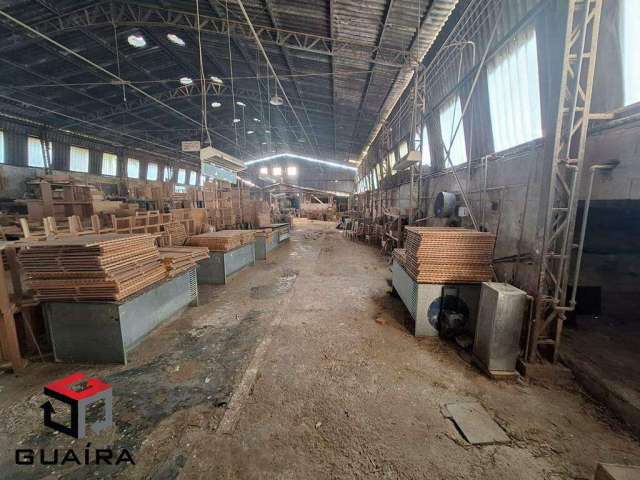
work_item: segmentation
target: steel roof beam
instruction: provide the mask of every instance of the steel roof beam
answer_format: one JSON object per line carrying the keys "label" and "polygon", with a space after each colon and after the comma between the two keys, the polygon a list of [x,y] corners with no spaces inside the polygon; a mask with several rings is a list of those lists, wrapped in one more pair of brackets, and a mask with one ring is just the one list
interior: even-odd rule
{"label": "steel roof beam", "polygon": [[[61,14],[53,18],[39,22],[34,25],[41,33],[50,34],[60,31],[80,29],[88,27],[99,26],[127,25],[139,27],[144,26],[161,26],[189,30],[197,30],[196,13],[119,0],[107,0],[73,12]],[[379,64],[399,68],[405,65],[414,65],[417,61],[409,51],[396,49],[375,47],[355,42],[337,40],[328,37],[258,25],[254,25],[261,42],[275,44],[283,48],[308,52],[328,56],[338,56],[363,61],[374,61]],[[222,18],[200,15],[200,27],[202,32],[233,36],[253,40],[248,23],[237,21],[227,21]],[[23,46],[23,39],[16,36],[5,38],[0,52]]]}
{"label": "steel roof beam", "polygon": [[[289,72],[292,76],[294,87],[301,105],[307,122],[315,138],[315,143],[314,148],[318,155],[318,139],[314,127],[310,120],[298,83],[293,75],[295,74],[292,66],[292,62],[286,49],[282,46],[280,46],[281,52],[285,60]],[[278,25],[274,14],[273,13],[273,8],[270,0],[264,0],[265,2],[266,10],[269,16],[271,22],[274,28],[278,29]]]}

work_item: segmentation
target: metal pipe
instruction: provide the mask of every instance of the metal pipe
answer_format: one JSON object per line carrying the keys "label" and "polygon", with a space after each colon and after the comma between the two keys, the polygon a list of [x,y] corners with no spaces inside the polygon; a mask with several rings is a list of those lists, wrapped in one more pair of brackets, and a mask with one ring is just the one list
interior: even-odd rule
{"label": "metal pipe", "polygon": [[575,267],[570,305],[572,311],[575,307],[577,290],[584,244],[586,236],[586,232],[591,199],[595,175],[599,171],[610,171],[617,167],[620,162],[616,160],[609,163],[597,164],[590,167],[591,174],[589,184],[589,186],[583,212],[581,228]]}

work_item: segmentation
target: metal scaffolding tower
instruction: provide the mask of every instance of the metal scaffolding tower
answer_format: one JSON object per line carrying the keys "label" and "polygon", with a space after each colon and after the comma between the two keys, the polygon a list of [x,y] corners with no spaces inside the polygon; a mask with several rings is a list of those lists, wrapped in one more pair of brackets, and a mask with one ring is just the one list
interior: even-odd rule
{"label": "metal scaffolding tower", "polygon": [[535,316],[530,328],[526,357],[529,362],[539,361],[544,353],[548,353],[553,361],[557,359],[566,312],[574,309],[575,303],[567,294],[573,250],[578,246],[574,243],[574,235],[579,193],[584,165],[584,157],[589,121],[591,117],[590,108],[594,77],[600,21],[603,0],[569,0],[568,5],[568,14],[558,111],[556,122],[555,140],[548,197]]}

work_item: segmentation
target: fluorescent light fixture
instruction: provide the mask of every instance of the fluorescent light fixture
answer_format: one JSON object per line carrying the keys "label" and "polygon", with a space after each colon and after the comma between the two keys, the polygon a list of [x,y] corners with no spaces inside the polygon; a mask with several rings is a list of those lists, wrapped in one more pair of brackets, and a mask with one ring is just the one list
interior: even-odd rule
{"label": "fluorescent light fixture", "polygon": [[134,47],[139,48],[145,47],[146,46],[146,42],[145,38],[141,35],[134,34],[130,34],[127,39],[128,43]]}
{"label": "fluorescent light fixture", "polygon": [[241,120],[238,118],[234,118],[233,121],[233,123],[239,123]]}
{"label": "fluorescent light fixture", "polygon": [[267,134],[270,134],[272,132],[269,130],[265,130],[266,135]]}
{"label": "fluorescent light fixture", "polygon": [[217,102],[212,102],[211,105],[213,108],[219,108],[223,105],[221,103],[216,101]]}
{"label": "fluorescent light fixture", "polygon": [[288,167],[287,168],[287,175],[290,176],[297,176],[297,167],[295,166],[290,166]]}
{"label": "fluorescent light fixture", "polygon": [[216,76],[211,76],[210,79],[211,79],[213,83],[219,84],[223,84],[223,80]]}
{"label": "fluorescent light fixture", "polygon": [[306,141],[305,139],[301,137],[301,138],[298,139],[298,142],[303,143]]}
{"label": "fluorescent light fixture", "polygon": [[238,177],[242,183],[243,183],[249,186],[254,187],[258,187],[254,183],[250,181],[240,177]]}
{"label": "fluorescent light fixture", "polygon": [[253,118],[253,121],[257,123],[259,123],[262,121],[258,118]]}
{"label": "fluorescent light fixture", "polygon": [[183,85],[189,85],[193,83],[193,81],[191,78],[187,77],[181,77],[180,79],[180,83]]}
{"label": "fluorescent light fixture", "polygon": [[314,158],[302,156],[294,154],[288,153],[284,153],[245,162],[246,166],[253,164],[273,160],[279,158],[287,157],[301,160],[306,161],[312,163],[316,163],[333,167],[352,171],[357,172],[357,168],[337,163]]}
{"label": "fluorescent light fixture", "polygon": [[171,33],[170,32],[167,36],[168,40],[177,45],[184,47],[186,44],[184,40],[175,34]]}
{"label": "fluorescent light fixture", "polygon": [[281,176],[282,174],[282,168],[277,166],[272,168],[272,175],[275,176]]}
{"label": "fluorescent light fixture", "polygon": [[246,104],[244,102],[238,101],[237,100],[236,105],[237,105],[244,108],[245,106],[246,108]]}
{"label": "fluorescent light fixture", "polygon": [[252,130],[248,130],[250,131],[247,131],[248,136],[249,135],[254,133],[254,131]]}

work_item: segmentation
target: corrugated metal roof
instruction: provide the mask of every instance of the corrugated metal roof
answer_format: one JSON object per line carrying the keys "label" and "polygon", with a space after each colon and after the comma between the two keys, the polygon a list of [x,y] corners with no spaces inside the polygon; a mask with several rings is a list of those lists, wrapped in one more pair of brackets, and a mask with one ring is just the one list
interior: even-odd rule
{"label": "corrugated metal roof", "polygon": [[[248,31],[237,1],[200,0],[200,14],[211,22],[203,24],[202,39],[205,76],[222,77],[226,88],[219,98],[210,92],[206,102],[219,101],[223,107],[208,110],[209,125],[229,142],[216,137],[215,146],[237,156],[256,156],[265,152],[286,150],[345,161],[360,150],[393,97],[403,90],[411,74],[398,66],[409,59],[408,50],[415,58],[422,57],[457,1],[441,0],[241,0],[255,28],[266,28],[260,38],[303,127],[299,126],[288,106],[274,107],[267,102],[274,89],[274,79],[268,77],[265,63]],[[180,87],[178,79],[184,76],[197,80],[200,69],[195,24],[182,21],[194,17],[194,0],[162,0],[157,2],[113,1],[116,8],[99,12],[100,2],[63,0],[52,2],[53,10],[37,0],[4,0],[4,11],[45,33],[95,63],[200,122],[200,97],[168,95]],[[19,26],[4,20],[0,22],[0,81],[16,101],[47,102],[49,109],[64,113],[67,117],[25,109],[25,115],[45,120],[54,127],[72,127],[96,134],[100,128],[69,120],[68,116],[147,133],[153,140],[176,146],[180,141],[194,136],[197,127],[157,102],[150,101],[126,86],[126,104],[121,85],[112,85],[110,77],[42,40],[32,38]],[[243,110],[231,101],[231,69],[236,100],[245,103],[245,120],[239,125],[232,122]],[[148,45],[140,50],[126,43],[130,34],[144,35]],[[176,33],[187,45],[181,48],[167,40],[166,33]],[[112,12],[128,13],[115,19],[116,31],[108,20]],[[227,16],[236,25],[228,38],[225,28]],[[139,12],[155,8],[164,15],[144,15]],[[300,142],[305,130],[312,142]],[[245,140],[246,129],[256,132]],[[241,129],[241,139],[236,144],[236,133]],[[415,37],[421,23],[420,39]]]}

